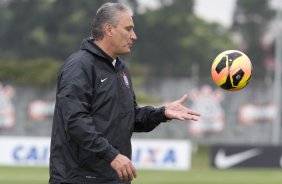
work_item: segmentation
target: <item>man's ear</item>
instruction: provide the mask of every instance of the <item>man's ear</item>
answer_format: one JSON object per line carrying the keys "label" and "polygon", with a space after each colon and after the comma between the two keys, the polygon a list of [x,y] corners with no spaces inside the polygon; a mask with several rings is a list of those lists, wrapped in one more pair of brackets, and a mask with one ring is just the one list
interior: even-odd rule
{"label": "man's ear", "polygon": [[106,23],[105,25],[104,23],[104,29],[105,35],[110,36],[108,37],[112,37],[112,28],[113,28],[111,24]]}

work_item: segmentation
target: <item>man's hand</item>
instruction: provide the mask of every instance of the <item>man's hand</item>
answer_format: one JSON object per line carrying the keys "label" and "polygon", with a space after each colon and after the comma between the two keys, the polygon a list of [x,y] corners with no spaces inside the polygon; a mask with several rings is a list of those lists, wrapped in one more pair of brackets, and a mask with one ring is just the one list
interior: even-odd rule
{"label": "man's hand", "polygon": [[186,100],[187,102],[188,96],[185,94],[182,98],[173,102],[172,102],[165,106],[165,116],[170,119],[185,120],[192,120],[197,121],[199,118],[200,114],[197,112],[193,111],[189,109],[182,105]]}
{"label": "man's hand", "polygon": [[118,154],[115,158],[111,163],[112,168],[116,171],[120,179],[120,180],[125,181],[130,181],[137,177],[135,168],[132,163],[130,159],[129,159],[125,156],[121,154]]}

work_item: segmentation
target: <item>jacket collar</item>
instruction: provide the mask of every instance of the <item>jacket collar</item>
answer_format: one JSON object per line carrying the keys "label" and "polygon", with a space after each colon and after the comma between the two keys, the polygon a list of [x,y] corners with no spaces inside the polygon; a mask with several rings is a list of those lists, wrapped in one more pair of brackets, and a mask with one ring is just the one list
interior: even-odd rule
{"label": "jacket collar", "polygon": [[[87,38],[82,41],[81,48],[82,50],[86,50],[92,54],[95,55],[97,55],[107,60],[108,63],[112,65],[112,63],[114,59],[112,58],[101,49],[98,45],[94,43],[92,38],[90,37],[91,38]],[[116,59],[116,64],[117,64],[116,66],[120,64],[121,60],[118,56]]]}

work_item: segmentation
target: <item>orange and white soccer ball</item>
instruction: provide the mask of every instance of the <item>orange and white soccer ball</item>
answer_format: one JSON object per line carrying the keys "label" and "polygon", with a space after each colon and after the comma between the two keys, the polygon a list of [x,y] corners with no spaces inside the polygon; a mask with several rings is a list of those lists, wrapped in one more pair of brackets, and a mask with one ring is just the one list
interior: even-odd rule
{"label": "orange and white soccer ball", "polygon": [[221,52],[214,60],[211,68],[211,72],[212,78],[216,85],[224,89],[224,90],[233,91],[239,90],[243,88],[247,85],[251,78],[252,74],[252,64],[248,56],[242,52],[237,50],[228,50]]}

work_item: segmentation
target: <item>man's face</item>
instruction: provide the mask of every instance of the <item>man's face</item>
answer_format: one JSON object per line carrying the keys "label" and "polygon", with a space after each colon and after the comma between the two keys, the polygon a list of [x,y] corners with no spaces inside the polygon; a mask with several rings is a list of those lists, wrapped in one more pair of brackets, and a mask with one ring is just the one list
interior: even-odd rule
{"label": "man's face", "polygon": [[135,41],[137,38],[133,28],[134,28],[134,24],[132,18],[128,12],[122,12],[119,16],[119,22],[117,26],[116,27],[112,27],[112,41],[115,54],[116,55],[121,55],[126,54],[130,52],[132,47],[133,41]]}

